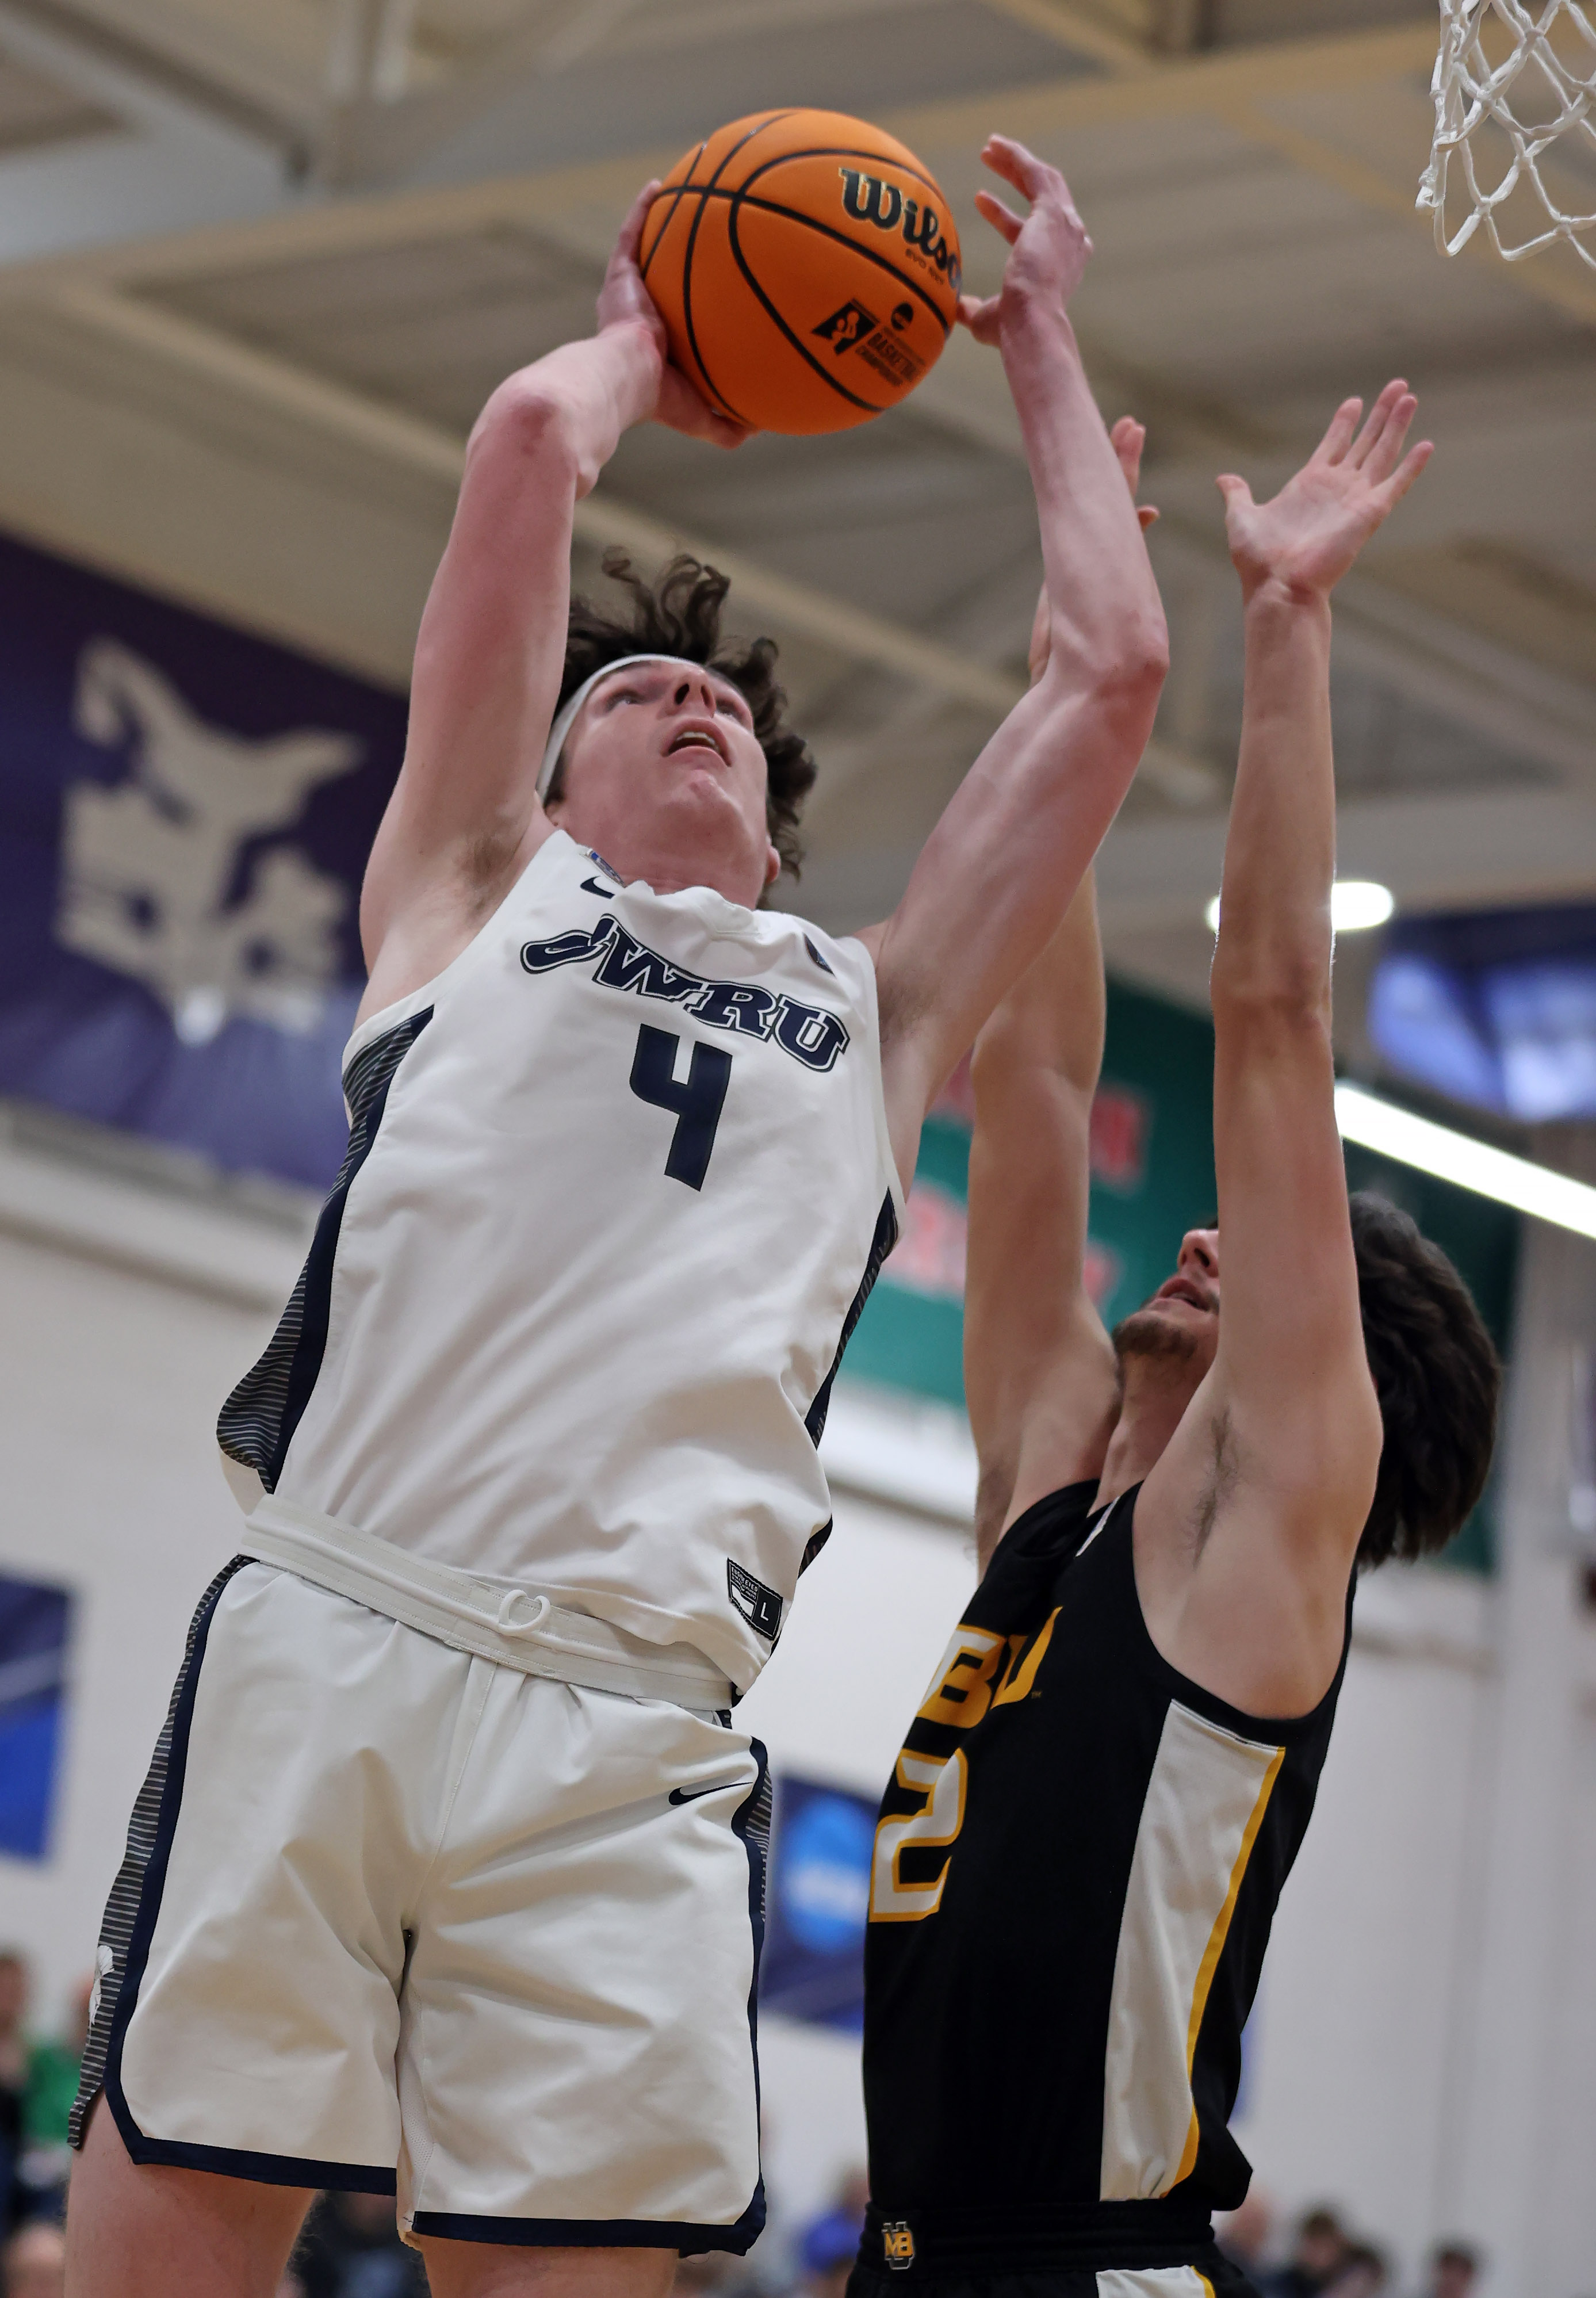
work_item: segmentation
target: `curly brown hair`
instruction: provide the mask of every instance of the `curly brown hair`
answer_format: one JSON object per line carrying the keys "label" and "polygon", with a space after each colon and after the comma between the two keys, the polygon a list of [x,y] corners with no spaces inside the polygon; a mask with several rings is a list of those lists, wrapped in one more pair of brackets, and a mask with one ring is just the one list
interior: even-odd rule
{"label": "curly brown hair", "polygon": [[1501,1383],[1501,1361],[1468,1290],[1446,1254],[1422,1236],[1411,1218],[1376,1193],[1356,1192],[1349,1199],[1365,1346],[1385,1427],[1375,1499],[1360,1540],[1358,1563],[1364,1569],[1396,1557],[1408,1561],[1439,1551],[1460,1529],[1484,1491],[1493,1457]]}
{"label": "curly brown hair", "polygon": [[[685,552],[670,559],[651,585],[635,573],[627,553],[610,549],[600,562],[606,576],[632,594],[630,617],[608,614],[585,598],[573,597],[558,707],[605,665],[638,653],[670,654],[703,665],[727,679],[745,697],[767,764],[767,830],[786,873],[798,877],[803,856],[798,827],[803,806],[817,773],[805,739],[783,723],[788,698],[773,674],[778,648],[767,636],[744,643],[723,638],[720,613],[731,585],[728,577]],[[563,756],[550,783],[546,803],[563,797]]]}

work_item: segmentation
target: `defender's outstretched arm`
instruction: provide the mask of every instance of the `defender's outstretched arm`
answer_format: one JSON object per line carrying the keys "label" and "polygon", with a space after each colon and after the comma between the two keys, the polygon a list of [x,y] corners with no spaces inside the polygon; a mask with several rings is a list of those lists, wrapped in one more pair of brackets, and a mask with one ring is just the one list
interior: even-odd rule
{"label": "defender's outstretched arm", "polygon": [[1114,1352],[1085,1286],[1091,1108],[1102,1063],[1106,990],[1092,874],[1089,871],[1053,938],[996,1010],[978,1037],[972,1066],[977,1114],[970,1160],[969,1235],[964,1318],[965,1392],[980,1470],[976,1517],[977,1558],[983,1572],[1006,1525],[1046,1493],[1099,1472],[1117,1404]]}
{"label": "defender's outstretched arm", "polygon": [[[1335,1118],[1330,985],[1335,796],[1329,700],[1330,591],[1429,459],[1428,442],[1402,452],[1417,402],[1402,382],[1390,384],[1360,430],[1360,401],[1343,404],[1312,459],[1272,501],[1257,506],[1240,477],[1222,477],[1231,553],[1243,585],[1245,637],[1243,734],[1226,851],[1212,996],[1216,1044],[1214,1117],[1223,1301],[1215,1363],[1148,1481],[1137,1515],[1138,1572],[1164,1624],[1166,1657],[1253,1713],[1301,1713],[1326,1690],[1341,1652],[1347,1580],[1373,1493],[1383,1437],[1364,1347],[1342,1152]],[[1215,1682],[1214,1668],[1241,1668],[1241,1677]]]}
{"label": "defender's outstretched arm", "polygon": [[[1113,1349],[1085,1285],[1091,1112],[1104,1053],[1106,991],[1093,872],[1089,870],[1052,939],[993,1013],[977,1039],[971,1068],[977,1115],[971,1151],[964,1340],[965,1394],[978,1454],[977,1555],[982,1571],[1008,1525],[1046,1493],[1099,1473],[1117,1405],[1118,1380]],[[1124,417],[1110,435],[1134,502],[1145,431]],[[1043,589],[1030,647],[1032,685],[1044,675],[1052,650],[1051,606]],[[1145,530],[1159,514],[1144,507],[1137,514]]]}
{"label": "defender's outstretched arm", "polygon": [[966,300],[960,313],[980,339],[998,343],[1017,409],[1037,497],[1053,640],[1045,675],[1016,706],[979,757],[931,833],[894,916],[865,936],[877,958],[889,1115],[900,1171],[912,1171],[919,1128],[933,1096],[998,1000],[1049,939],[1122,799],[1150,732],[1167,664],[1167,635],[1161,602],[1119,463],[1091,394],[1065,307],[1091,249],[1062,176],[1013,142],[994,136],[983,154],[988,165],[1032,203],[1023,224],[989,194],[978,194],[982,211],[1011,244],[1001,294],[982,305]]}
{"label": "defender's outstretched arm", "polygon": [[370,1012],[429,978],[498,901],[550,830],[534,787],[562,677],[569,606],[569,561],[575,504],[591,491],[627,427],[649,418],[725,446],[748,435],[714,413],[666,356],[665,328],[641,278],[635,258],[655,183],[641,192],[624,225],[599,298],[597,334],[561,347],[509,377],[492,393],[472,431],[451,532],[422,616],[416,651],[405,761],[370,856],[361,902],[361,934],[371,980],[361,1010]]}

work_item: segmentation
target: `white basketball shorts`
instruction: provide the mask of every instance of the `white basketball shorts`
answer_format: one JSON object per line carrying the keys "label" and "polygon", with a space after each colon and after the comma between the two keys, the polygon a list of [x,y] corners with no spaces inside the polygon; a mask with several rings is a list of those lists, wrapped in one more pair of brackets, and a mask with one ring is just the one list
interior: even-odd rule
{"label": "white basketball shorts", "polygon": [[498,2243],[747,2250],[762,2226],[754,2021],[770,1798],[764,1749],[717,1715],[540,1678],[461,1651],[277,1566],[239,1558],[205,1591],[108,1908],[74,2140],[101,2087],[131,2157],[275,2183],[397,2194],[401,2224],[415,2234]]}

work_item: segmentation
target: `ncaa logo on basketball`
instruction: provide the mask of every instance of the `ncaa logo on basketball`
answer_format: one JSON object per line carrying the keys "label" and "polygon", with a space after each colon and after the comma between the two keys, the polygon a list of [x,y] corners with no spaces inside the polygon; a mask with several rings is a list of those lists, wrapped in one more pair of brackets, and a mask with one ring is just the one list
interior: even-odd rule
{"label": "ncaa logo on basketball", "polygon": [[897,339],[914,318],[914,307],[906,302],[896,308],[891,318],[891,334],[879,326],[873,315],[853,298],[811,331],[814,335],[828,342],[837,358],[854,349],[861,360],[888,384],[900,389],[913,384],[924,370],[925,360]]}
{"label": "ncaa logo on basketball", "polygon": [[908,2221],[901,2220],[883,2222],[881,2231],[884,2258],[887,2265],[895,2270],[905,2270],[912,2266],[914,2257],[914,2242]]}
{"label": "ncaa logo on basketball", "polygon": [[879,324],[875,317],[856,300],[851,299],[813,329],[814,335],[830,343],[835,355],[840,356],[874,331]]}

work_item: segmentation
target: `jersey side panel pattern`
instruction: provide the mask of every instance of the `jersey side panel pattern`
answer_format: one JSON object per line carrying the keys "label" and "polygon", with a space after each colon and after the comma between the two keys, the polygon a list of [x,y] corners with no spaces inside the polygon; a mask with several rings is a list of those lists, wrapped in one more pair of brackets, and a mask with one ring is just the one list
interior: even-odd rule
{"label": "jersey side panel pattern", "polygon": [[823,1434],[832,1388],[845,1352],[887,1258],[898,1242],[899,1228],[893,1194],[889,1189],[882,1200],[869,1254],[861,1280],[847,1312],[832,1360],[806,1417],[806,1426],[814,1444],[818,1448]]}
{"label": "jersey side panel pattern", "polygon": [[218,1440],[225,1453],[258,1474],[266,1491],[275,1491],[283,1460],[319,1372],[327,1338],[328,1305],[338,1241],[350,1189],[375,1143],[394,1074],[433,1015],[431,1007],[406,1018],[363,1046],[344,1072],[343,1088],[351,1121],[350,1141],[332,1189],[321,1211],[306,1262],[267,1350],[227,1399],[218,1420]]}
{"label": "jersey side panel pattern", "polygon": [[69,2136],[74,2149],[82,2145],[87,2117],[103,2085],[132,1963],[136,1933],[148,1931],[143,1920],[146,1893],[152,1882],[158,1900],[178,1798],[195,1678],[211,1616],[227,1584],[250,1560],[237,1555],[217,1575],[203,1594],[188,1629],[182,1662],[146,1776],[136,1799],[129,1822],[124,1857],[111,1891],[103,1922],[78,2094],[69,2119]]}

